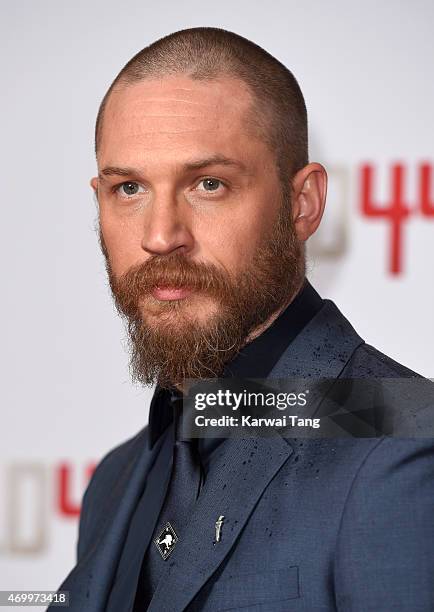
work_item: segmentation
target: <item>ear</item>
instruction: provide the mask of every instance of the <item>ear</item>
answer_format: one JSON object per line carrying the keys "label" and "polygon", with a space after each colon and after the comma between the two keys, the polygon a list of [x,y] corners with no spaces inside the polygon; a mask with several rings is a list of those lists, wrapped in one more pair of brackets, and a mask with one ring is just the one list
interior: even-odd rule
{"label": "ear", "polygon": [[99,207],[98,194],[98,177],[93,177],[90,181],[90,186],[92,187],[93,193],[93,199],[95,204],[97,208]]}
{"label": "ear", "polygon": [[324,211],[327,191],[327,174],[325,169],[320,163],[309,163],[295,174],[292,180],[292,206],[293,222],[296,233],[300,241],[305,241],[315,232],[319,225]]}
{"label": "ear", "polygon": [[90,181],[90,185],[96,194],[97,194],[98,186],[98,177],[93,177]]}

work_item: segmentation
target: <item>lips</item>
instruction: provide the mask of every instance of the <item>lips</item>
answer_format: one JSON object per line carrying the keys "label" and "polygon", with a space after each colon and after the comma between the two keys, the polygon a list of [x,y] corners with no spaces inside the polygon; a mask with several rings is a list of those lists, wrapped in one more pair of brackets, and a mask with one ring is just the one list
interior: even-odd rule
{"label": "lips", "polygon": [[154,298],[161,301],[175,300],[179,300],[184,299],[190,295],[193,290],[189,287],[184,287],[178,288],[166,286],[162,287],[158,286],[153,288],[151,292]]}

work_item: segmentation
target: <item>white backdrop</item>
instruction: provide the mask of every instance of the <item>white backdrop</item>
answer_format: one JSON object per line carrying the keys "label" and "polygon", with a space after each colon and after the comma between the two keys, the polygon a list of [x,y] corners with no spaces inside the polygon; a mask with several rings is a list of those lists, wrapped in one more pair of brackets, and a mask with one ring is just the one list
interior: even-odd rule
{"label": "white backdrop", "polygon": [[[434,4],[429,0],[384,2],[372,1],[285,1],[262,2],[222,0],[211,4],[196,0],[147,2],[136,0],[46,1],[16,0],[1,4],[1,176],[1,231],[2,291],[1,310],[2,434],[0,474],[0,589],[55,589],[74,564],[78,508],[90,466],[111,448],[139,430],[146,422],[151,392],[130,384],[123,328],[112,307],[95,230],[96,210],[88,183],[95,170],[93,131],[98,104],[115,74],[134,53],[162,35],[188,26],[211,25],[233,30],[260,44],[294,71],[305,95],[310,119],[311,158],[330,169],[328,208],[321,233],[312,248],[308,276],[321,294],[334,300],[365,339],[397,360],[429,377],[434,377],[433,343],[434,339],[434,187],[433,112]],[[363,165],[370,165],[375,180],[369,204],[375,209],[389,209],[386,216],[365,215],[362,207]],[[400,240],[392,240],[392,221],[405,203],[410,212],[399,226]],[[431,199],[421,196],[421,177],[430,178]],[[391,196],[402,172],[402,202]]]}

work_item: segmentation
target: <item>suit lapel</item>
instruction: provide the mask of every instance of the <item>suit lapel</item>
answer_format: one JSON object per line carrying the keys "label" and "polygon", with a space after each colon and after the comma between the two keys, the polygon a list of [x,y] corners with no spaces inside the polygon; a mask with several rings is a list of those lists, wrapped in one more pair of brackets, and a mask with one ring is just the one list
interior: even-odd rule
{"label": "suit lapel", "polygon": [[131,450],[131,457],[118,477],[107,501],[108,512],[106,517],[105,523],[95,541],[89,544],[75,567],[65,580],[59,589],[71,591],[74,595],[70,605],[71,612],[98,612],[104,610],[108,596],[135,507],[142,491],[150,467],[167,439],[167,436],[162,436],[150,452],[148,448],[146,435],[140,434],[137,438]]}
{"label": "suit lapel", "polygon": [[[292,447],[282,438],[251,438],[249,439],[228,440],[224,443],[225,452],[220,455],[198,499],[182,540],[178,542],[167,563],[167,568],[152,599],[148,612],[158,612],[162,610],[166,612],[183,610],[226,557],[252,512],[257,502],[270,481],[294,451]],[[220,515],[225,516],[222,531],[221,542],[215,543],[215,523]]]}
{"label": "suit lapel", "polygon": [[354,352],[364,341],[358,334],[332,301],[324,300],[325,304],[288,347],[271,372],[269,378],[293,377],[308,378],[337,378],[341,373]]}
{"label": "suit lapel", "polygon": [[121,610],[132,610],[135,596],[134,586],[138,581],[143,555],[149,544],[166,494],[173,462],[174,432],[173,423],[163,436],[165,438],[144,486],[144,491],[133,513],[128,522],[128,533],[123,544],[112,589],[105,609],[116,611]]}

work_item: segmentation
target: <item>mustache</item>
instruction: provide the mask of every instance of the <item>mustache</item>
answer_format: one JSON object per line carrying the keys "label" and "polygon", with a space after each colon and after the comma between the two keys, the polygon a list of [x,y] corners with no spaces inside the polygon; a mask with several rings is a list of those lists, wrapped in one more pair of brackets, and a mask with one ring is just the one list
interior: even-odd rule
{"label": "mustache", "polygon": [[156,287],[169,287],[178,288],[187,287],[214,297],[220,298],[230,295],[231,283],[229,273],[213,264],[192,260],[179,253],[174,253],[167,255],[155,255],[143,262],[132,267],[118,279],[109,273],[109,278],[112,291],[119,306],[123,312],[135,316],[139,300],[147,296]]}

